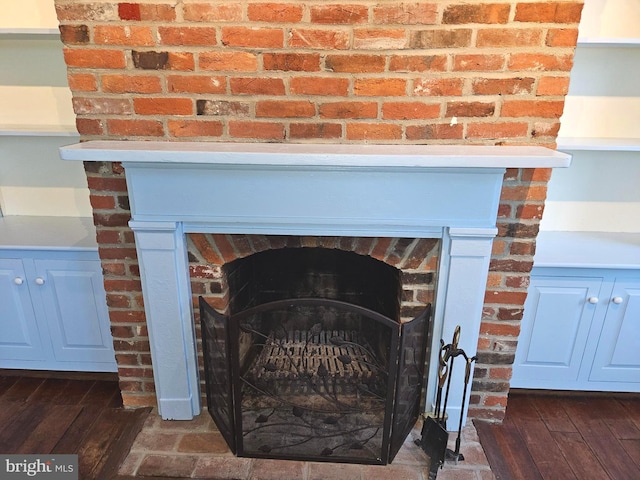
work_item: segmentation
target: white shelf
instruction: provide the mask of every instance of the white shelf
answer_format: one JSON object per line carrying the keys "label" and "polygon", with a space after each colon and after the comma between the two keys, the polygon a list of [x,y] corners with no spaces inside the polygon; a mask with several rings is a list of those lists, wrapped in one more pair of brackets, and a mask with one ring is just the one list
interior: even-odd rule
{"label": "white shelf", "polygon": [[640,233],[586,232],[543,231],[538,235],[533,267],[580,268],[599,268],[636,269],[640,268]]}
{"label": "white shelf", "polygon": [[2,0],[2,14],[0,17],[0,34],[59,34],[57,17],[54,4],[54,0]]}
{"label": "white shelf", "polygon": [[7,216],[0,218],[0,250],[16,249],[43,250],[66,250],[71,249],[96,251],[97,247],[95,229],[92,217],[58,217],[36,216]]}
{"label": "white shelf", "polygon": [[75,116],[72,105],[72,94],[68,87],[32,86],[0,86],[0,131],[0,135],[39,135],[50,136],[54,135],[67,136],[78,136],[75,124]]}
{"label": "white shelf", "polygon": [[628,37],[630,38],[616,37],[605,38],[599,37],[579,37],[577,43],[579,47],[640,47],[640,38],[636,38]]}
{"label": "white shelf", "polygon": [[557,137],[557,149],[563,151],[605,151],[636,152],[640,152],[640,138],[626,138],[604,137]]}

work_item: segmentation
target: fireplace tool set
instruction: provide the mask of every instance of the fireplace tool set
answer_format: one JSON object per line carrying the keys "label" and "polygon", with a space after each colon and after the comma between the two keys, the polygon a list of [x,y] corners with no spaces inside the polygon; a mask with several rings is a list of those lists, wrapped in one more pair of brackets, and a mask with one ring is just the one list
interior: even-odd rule
{"label": "fireplace tool set", "polygon": [[[444,459],[457,462],[465,460],[460,451],[461,433],[468,386],[471,374],[472,363],[477,360],[477,356],[469,357],[464,350],[457,348],[460,336],[460,327],[456,326],[451,344],[445,344],[444,340],[440,340],[441,347],[439,351],[438,383],[435,406],[433,414],[429,414],[425,419],[421,433],[421,439],[415,441],[431,459],[429,474],[429,480],[435,480],[439,469],[444,465]],[[447,418],[446,411],[449,396],[454,360],[461,356],[465,362],[465,371],[461,410],[457,436],[455,444],[455,450],[448,449],[447,445],[449,436],[446,423]]]}

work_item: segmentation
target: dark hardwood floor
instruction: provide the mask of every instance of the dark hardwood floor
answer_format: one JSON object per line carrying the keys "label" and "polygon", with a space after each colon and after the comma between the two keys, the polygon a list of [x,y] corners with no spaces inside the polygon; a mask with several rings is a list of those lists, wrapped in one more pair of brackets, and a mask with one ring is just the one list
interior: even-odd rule
{"label": "dark hardwood floor", "polygon": [[565,480],[640,480],[640,398],[633,396],[617,396],[613,394],[594,396],[567,395],[563,396],[512,392],[509,397],[505,420],[501,425],[479,421],[474,422],[496,480],[535,480],[542,479]]}
{"label": "dark hardwood floor", "polygon": [[128,452],[150,409],[123,410],[117,381],[85,378],[88,375],[73,375],[69,378],[42,378],[30,376],[21,376],[11,372],[0,371],[0,454],[78,454],[79,479],[110,479],[117,473],[117,469]]}
{"label": "dark hardwood floor", "polygon": [[[475,425],[496,480],[640,480],[640,396],[607,396],[548,395],[512,392],[509,399],[505,421],[501,424],[476,421]],[[117,381],[110,379],[85,378],[81,375],[69,378],[46,378],[46,371],[41,378],[0,370],[0,453],[78,454],[80,479],[115,479],[119,467],[151,409],[123,410]]]}

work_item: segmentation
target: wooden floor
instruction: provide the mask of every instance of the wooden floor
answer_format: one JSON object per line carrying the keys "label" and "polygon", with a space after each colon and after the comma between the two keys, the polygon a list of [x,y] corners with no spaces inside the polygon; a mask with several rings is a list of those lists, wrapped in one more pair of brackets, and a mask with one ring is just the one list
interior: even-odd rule
{"label": "wooden floor", "polygon": [[0,372],[0,454],[78,454],[79,479],[108,479],[114,477],[150,409],[128,410],[123,409],[117,382],[100,380],[53,378],[36,378]]}
{"label": "wooden floor", "polygon": [[611,395],[599,396],[565,396],[516,393],[510,393],[505,421],[500,425],[477,421],[475,425],[496,480],[535,480],[542,479],[565,480],[640,480],[640,398]]}

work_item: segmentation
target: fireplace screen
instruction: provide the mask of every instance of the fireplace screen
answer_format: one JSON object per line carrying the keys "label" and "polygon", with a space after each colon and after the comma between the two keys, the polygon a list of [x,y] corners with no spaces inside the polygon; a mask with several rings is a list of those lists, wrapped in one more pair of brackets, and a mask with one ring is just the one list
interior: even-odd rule
{"label": "fireplace screen", "polygon": [[404,324],[368,307],[334,298],[296,297],[259,302],[227,317],[218,313],[201,298],[200,309],[207,390],[208,409],[230,447],[238,456],[377,464],[386,464],[392,460],[417,420],[423,386],[427,326],[430,315],[429,305],[418,318]]}

